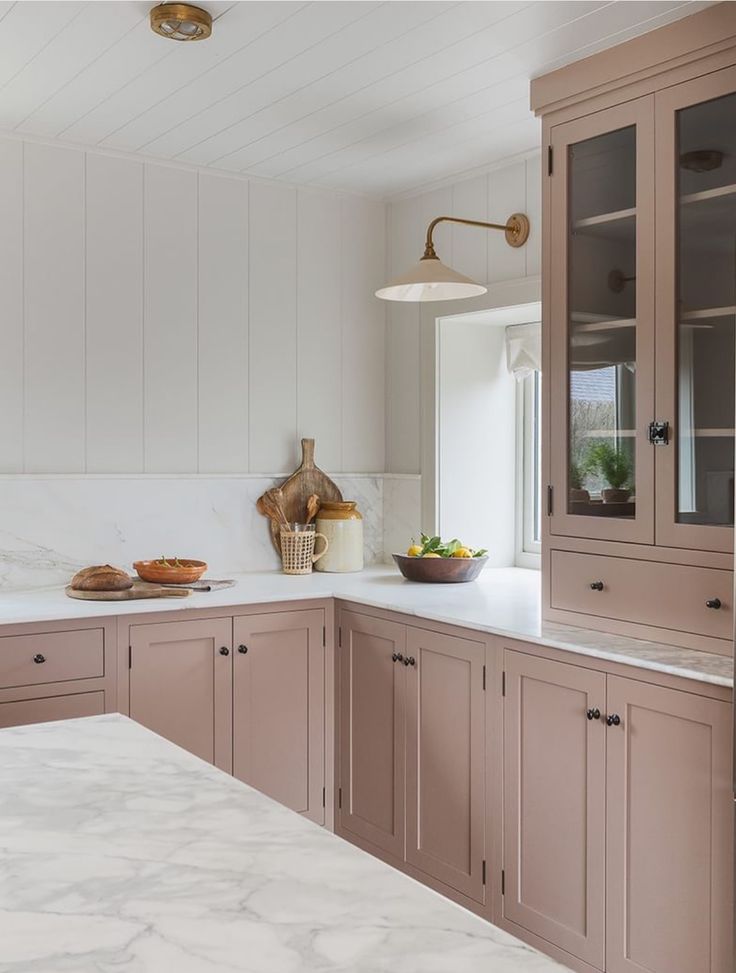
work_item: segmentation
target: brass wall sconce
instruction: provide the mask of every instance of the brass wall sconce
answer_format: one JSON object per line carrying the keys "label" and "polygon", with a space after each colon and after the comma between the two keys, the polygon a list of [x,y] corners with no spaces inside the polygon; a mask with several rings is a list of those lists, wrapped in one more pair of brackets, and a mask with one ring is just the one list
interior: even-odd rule
{"label": "brass wall sconce", "polygon": [[420,261],[406,273],[375,292],[377,297],[384,300],[412,302],[453,300],[478,296],[486,292],[487,288],[441,263],[435,251],[432,238],[434,229],[441,221],[504,231],[506,241],[512,248],[522,247],[528,239],[530,226],[528,216],[516,212],[503,224],[444,216],[433,219],[428,227],[424,254]]}
{"label": "brass wall sconce", "polygon": [[196,41],[208,38],[211,34],[212,28],[212,18],[208,11],[187,3],[164,2],[157,5],[150,10],[150,27],[156,33],[166,38],[182,42]]}

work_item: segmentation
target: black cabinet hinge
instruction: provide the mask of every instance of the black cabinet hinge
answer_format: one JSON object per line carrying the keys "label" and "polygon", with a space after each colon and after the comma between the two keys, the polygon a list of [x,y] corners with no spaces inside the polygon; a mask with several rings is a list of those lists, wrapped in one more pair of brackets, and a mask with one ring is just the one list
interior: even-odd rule
{"label": "black cabinet hinge", "polygon": [[486,884],[486,862],[485,858],[482,862],[482,885],[485,886]]}
{"label": "black cabinet hinge", "polygon": [[338,789],[338,808],[341,809],[342,805],[342,789],[340,786]]}
{"label": "black cabinet hinge", "polygon": [[131,669],[132,667],[132,647],[133,646],[129,645],[128,656],[128,668]]}
{"label": "black cabinet hinge", "polygon": [[327,646],[326,645],[326,626],[323,626],[323,647]]}
{"label": "black cabinet hinge", "polygon": [[506,697],[506,674],[504,670],[502,673],[502,697]]}
{"label": "black cabinet hinge", "polygon": [[505,895],[505,872],[502,868],[501,873],[501,895]]}
{"label": "black cabinet hinge", "polygon": [[322,807],[324,808],[326,805],[326,787],[323,786],[322,791]]}
{"label": "black cabinet hinge", "polygon": [[342,645],[342,630],[340,626],[338,629],[338,646],[341,647]]}
{"label": "black cabinet hinge", "polygon": [[548,147],[547,160],[548,175],[552,175],[553,171],[553,148],[550,144]]}
{"label": "black cabinet hinge", "polygon": [[482,668],[482,687],[485,692],[486,689],[486,665],[484,664]]}
{"label": "black cabinet hinge", "polygon": [[547,515],[552,517],[553,509],[553,489],[552,485],[547,485]]}
{"label": "black cabinet hinge", "polygon": [[650,444],[657,446],[669,445],[669,421],[655,420],[648,425],[648,440]]}

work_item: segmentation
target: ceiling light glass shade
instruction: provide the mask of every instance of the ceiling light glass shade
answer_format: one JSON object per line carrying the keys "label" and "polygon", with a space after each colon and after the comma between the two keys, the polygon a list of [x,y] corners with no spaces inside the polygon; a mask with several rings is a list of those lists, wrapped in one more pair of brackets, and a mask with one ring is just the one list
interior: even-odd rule
{"label": "ceiling light glass shade", "polygon": [[212,17],[207,11],[195,6],[184,3],[161,3],[150,10],[150,26],[153,31],[166,38],[178,41],[193,41],[205,39],[210,36],[212,28]]}
{"label": "ceiling light glass shade", "polygon": [[425,257],[407,272],[375,292],[377,297],[384,300],[414,302],[455,300],[479,296],[487,292],[486,287],[446,266],[437,257],[429,258]]}

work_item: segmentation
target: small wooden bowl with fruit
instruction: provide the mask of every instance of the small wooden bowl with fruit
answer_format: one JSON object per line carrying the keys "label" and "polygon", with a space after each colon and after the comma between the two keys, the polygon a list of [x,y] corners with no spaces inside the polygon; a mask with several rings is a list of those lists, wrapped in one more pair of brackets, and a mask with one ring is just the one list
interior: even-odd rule
{"label": "small wooden bowl with fruit", "polygon": [[133,562],[133,566],[143,581],[165,585],[192,584],[197,581],[207,569],[207,563],[201,560],[173,557],[166,558],[162,556],[159,560],[145,560]]}
{"label": "small wooden bowl with fruit", "polygon": [[406,580],[424,583],[459,583],[473,581],[478,577],[488,560],[485,549],[475,550],[462,544],[457,538],[445,543],[439,536],[430,537],[422,534],[420,544],[412,543],[405,554],[392,554],[393,558]]}

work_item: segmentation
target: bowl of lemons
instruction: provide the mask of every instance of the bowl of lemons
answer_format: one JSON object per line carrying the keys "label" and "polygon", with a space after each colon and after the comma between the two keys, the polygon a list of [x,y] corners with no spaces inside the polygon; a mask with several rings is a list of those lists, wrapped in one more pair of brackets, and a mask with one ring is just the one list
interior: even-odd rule
{"label": "bowl of lemons", "polygon": [[446,542],[440,537],[421,534],[420,543],[412,542],[405,554],[392,554],[393,558],[402,574],[407,580],[424,583],[460,583],[475,580],[480,574],[488,560],[486,549],[474,549],[464,544],[456,538]]}

